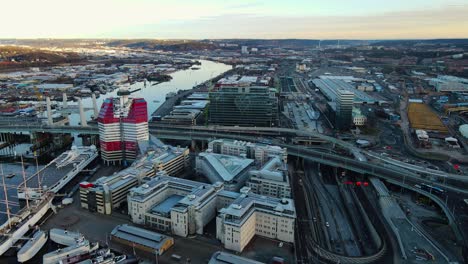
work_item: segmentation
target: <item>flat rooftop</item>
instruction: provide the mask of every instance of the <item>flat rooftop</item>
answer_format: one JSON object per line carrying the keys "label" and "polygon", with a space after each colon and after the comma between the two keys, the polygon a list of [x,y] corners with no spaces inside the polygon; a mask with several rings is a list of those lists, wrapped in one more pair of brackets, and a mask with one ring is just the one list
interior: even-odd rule
{"label": "flat rooftop", "polygon": [[160,203],[156,205],[151,209],[151,213],[159,214],[161,215],[165,215],[169,214],[171,210],[178,202],[184,198],[184,196],[178,195],[172,195]]}
{"label": "flat rooftop", "polygon": [[156,177],[150,179],[143,184],[130,190],[129,199],[131,199],[139,202],[143,202],[159,192],[161,190],[168,188],[172,188],[177,189],[179,193],[185,193],[188,195],[192,194],[194,199],[188,200],[186,196],[182,196],[182,199],[179,199],[177,203],[182,203],[187,204],[196,203],[200,201],[206,194],[213,191],[214,189],[213,185],[169,176],[165,175],[161,175],[157,174]]}
{"label": "flat rooftop", "polygon": [[[283,216],[285,217],[296,218],[296,213],[293,199],[281,198],[277,198],[269,197],[248,192],[242,194],[237,198],[227,207],[220,210],[220,212],[226,214],[226,221],[237,226],[247,220],[246,217],[254,210],[256,210],[271,214]],[[241,194],[243,191],[241,188]]]}
{"label": "flat rooftop", "polygon": [[262,264],[264,263],[260,262],[250,259],[236,255],[225,252],[217,251],[212,256],[208,264]]}

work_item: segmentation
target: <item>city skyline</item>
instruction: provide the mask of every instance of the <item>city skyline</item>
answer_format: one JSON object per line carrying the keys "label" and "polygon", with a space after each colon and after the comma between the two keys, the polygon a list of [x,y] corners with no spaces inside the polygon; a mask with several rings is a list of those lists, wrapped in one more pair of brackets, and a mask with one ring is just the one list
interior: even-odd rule
{"label": "city skyline", "polygon": [[108,0],[96,2],[86,0],[72,4],[56,0],[27,1],[8,1],[2,5],[8,10],[21,10],[21,20],[18,16],[18,12],[6,12],[0,19],[0,23],[10,26],[0,28],[0,38],[144,38],[167,39],[244,38],[280,39],[287,38],[322,39],[417,39],[440,38],[468,38],[468,4],[461,0],[452,0],[448,1],[436,0],[425,1],[419,0],[408,2],[397,0],[390,3],[377,3],[369,0],[361,1],[352,1],[332,0],[325,2],[296,0],[285,3],[281,1],[229,1],[221,3],[217,1],[207,0],[187,3],[182,1],[173,2],[141,0],[136,1],[120,0],[116,1]]}

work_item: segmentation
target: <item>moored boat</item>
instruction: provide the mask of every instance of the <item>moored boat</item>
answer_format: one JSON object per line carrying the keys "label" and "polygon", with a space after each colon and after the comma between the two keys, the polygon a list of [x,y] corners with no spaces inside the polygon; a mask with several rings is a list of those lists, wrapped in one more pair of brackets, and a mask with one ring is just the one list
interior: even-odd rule
{"label": "moored boat", "polygon": [[77,244],[77,242],[84,236],[80,233],[62,229],[54,228],[49,231],[50,235],[50,239],[55,243],[67,246],[71,246]]}
{"label": "moored boat", "polygon": [[17,256],[18,262],[22,263],[27,261],[34,257],[45,244],[48,238],[47,233],[41,230],[39,230],[34,233],[32,238],[25,244],[21,247],[21,249],[17,252]]}

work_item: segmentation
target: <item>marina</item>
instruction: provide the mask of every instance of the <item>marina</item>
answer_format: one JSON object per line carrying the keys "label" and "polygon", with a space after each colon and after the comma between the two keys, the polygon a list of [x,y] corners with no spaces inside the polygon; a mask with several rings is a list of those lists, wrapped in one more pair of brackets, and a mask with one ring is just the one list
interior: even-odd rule
{"label": "marina", "polygon": [[[53,208],[52,201],[66,186],[98,156],[97,149],[93,146],[85,147],[80,145],[81,141],[74,135],[77,146],[61,154],[46,165],[30,164],[26,163],[22,164],[4,163],[3,166],[5,170],[2,174],[7,182],[8,189],[1,196],[8,199],[11,204],[8,210],[13,215],[8,219],[2,214],[0,219],[7,221],[0,227],[1,236],[0,241],[0,255],[4,255],[11,248],[18,248],[15,257],[20,262],[42,261],[44,263],[58,263],[58,259],[64,263],[75,263],[81,261],[85,263],[126,263],[131,262],[133,258],[123,255],[115,254],[105,250],[98,250],[98,245],[84,239],[82,235],[77,232],[53,228],[49,231],[38,231],[32,232],[32,227],[37,225],[48,216],[49,209]],[[130,90],[135,91],[135,96],[145,98],[148,103],[148,114],[150,115],[163,104],[171,95],[175,96],[179,90],[189,90],[198,84],[210,79],[230,69],[231,66],[221,63],[209,61],[201,61],[200,68],[181,70],[170,74],[172,78],[169,82],[161,83],[138,81],[126,84]],[[92,97],[81,99],[88,119],[94,114]],[[116,97],[118,88],[96,97],[97,105],[101,104],[106,98]],[[71,111],[68,115],[71,124],[78,124],[80,119],[76,111]],[[25,207],[21,208],[19,204],[20,200],[24,202],[29,201]],[[66,247],[57,250],[58,244]],[[3,204],[2,212],[6,209]],[[28,149],[30,144],[25,145]]]}

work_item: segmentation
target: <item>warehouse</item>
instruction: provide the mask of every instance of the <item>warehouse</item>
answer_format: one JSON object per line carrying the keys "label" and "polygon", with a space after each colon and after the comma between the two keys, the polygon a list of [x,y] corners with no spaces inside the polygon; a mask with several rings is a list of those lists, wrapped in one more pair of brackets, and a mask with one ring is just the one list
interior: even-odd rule
{"label": "warehouse", "polygon": [[161,255],[171,247],[174,245],[174,238],[154,232],[150,231],[140,228],[125,224],[117,226],[112,230],[111,235],[111,240],[129,246],[154,254]]}

